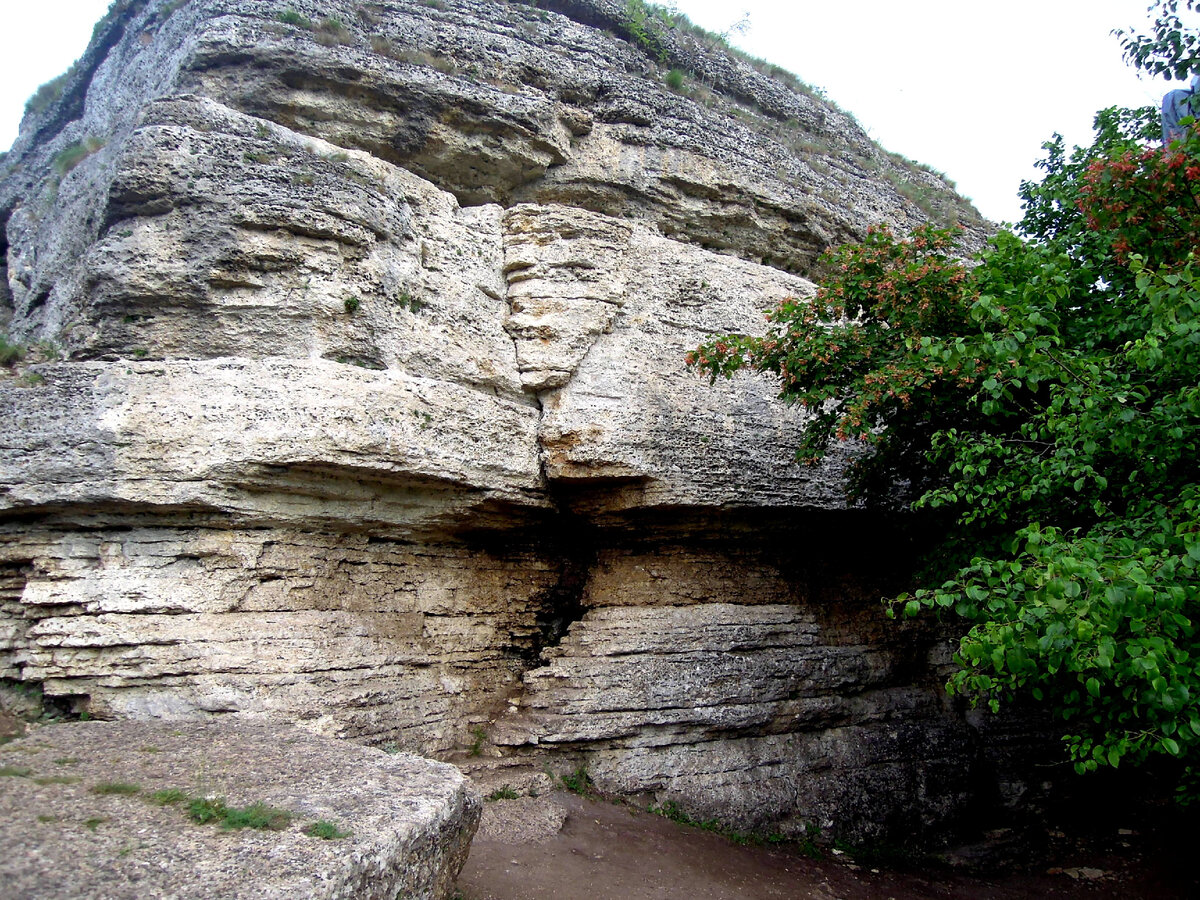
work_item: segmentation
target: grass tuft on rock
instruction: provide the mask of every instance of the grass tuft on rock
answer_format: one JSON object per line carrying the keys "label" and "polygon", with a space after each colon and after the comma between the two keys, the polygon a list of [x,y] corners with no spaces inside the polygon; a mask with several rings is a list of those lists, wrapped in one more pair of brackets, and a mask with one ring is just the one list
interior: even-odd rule
{"label": "grass tuft on rock", "polygon": [[344,832],[339,829],[337,825],[326,820],[318,820],[305,828],[304,833],[310,836],[326,840],[332,840],[343,839],[350,836],[350,832]]}
{"label": "grass tuft on rock", "polygon": [[140,793],[141,787],[135,784],[122,782],[105,782],[96,785],[91,789],[93,793],[100,795],[119,795],[130,796]]}
{"label": "grass tuft on rock", "polygon": [[202,824],[217,823],[222,830],[236,830],[246,828],[279,831],[286,829],[292,820],[292,814],[287,811],[271,807],[258,801],[245,807],[229,807],[222,798],[194,798],[188,803],[187,814],[195,823]]}

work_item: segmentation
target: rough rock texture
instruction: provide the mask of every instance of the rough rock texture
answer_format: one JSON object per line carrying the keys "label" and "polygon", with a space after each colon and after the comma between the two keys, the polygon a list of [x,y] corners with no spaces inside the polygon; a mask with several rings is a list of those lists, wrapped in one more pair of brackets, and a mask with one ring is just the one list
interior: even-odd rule
{"label": "rough rock texture", "polygon": [[[32,735],[0,747],[0,816],[0,877],[10,900],[171,897],[176,898],[323,898],[442,900],[449,897],[480,819],[482,803],[473,787],[454,767],[405,754],[389,754],[315,736],[293,728],[225,723],[78,723],[38,728]],[[259,803],[291,815],[272,829],[221,830],[217,824],[197,824],[186,815],[187,799],[162,802],[153,795],[166,790],[191,798],[221,799],[231,808]],[[328,840],[305,833],[317,821],[331,824],[342,836]]]}
{"label": "rough rock texture", "polygon": [[[937,634],[882,627],[877,598],[901,579],[913,548],[909,526],[846,508],[840,488],[845,453],[814,470],[790,462],[803,414],[776,402],[771,383],[748,375],[710,387],[684,366],[684,352],[713,332],[753,329],[780,298],[811,294],[817,253],[887,221],[903,232],[931,216],[962,221],[977,242],[985,225],[939,178],[878,149],[849,117],[686,30],[655,20],[641,38],[618,0],[355,2],[332,0],[121,0],[52,101],[32,109],[0,171],[0,324],[30,348],[25,363],[0,375],[0,679],[39,684],[55,700],[102,717],[295,721],[327,734],[440,755],[522,785],[585,764],[604,788],[651,795],[740,825],[797,831],[812,823],[853,837],[935,833],[966,812],[985,778],[970,726],[936,688],[945,646]],[[688,72],[682,93],[665,86],[670,67]]]}

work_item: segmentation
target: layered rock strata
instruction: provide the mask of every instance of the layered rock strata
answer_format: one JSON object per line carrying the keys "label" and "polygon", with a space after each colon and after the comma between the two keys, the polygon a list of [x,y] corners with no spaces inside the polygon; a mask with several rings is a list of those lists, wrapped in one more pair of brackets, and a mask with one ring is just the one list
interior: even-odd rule
{"label": "layered rock strata", "polygon": [[[0,679],[40,684],[50,698],[100,716],[181,720],[211,717],[293,722],[323,733],[445,756],[564,769],[585,764],[604,787],[666,799],[749,826],[878,835],[944,826],[968,807],[977,762],[969,728],[937,691],[937,636],[884,630],[877,598],[901,577],[912,548],[904,527],[846,507],[840,487],[846,453],[813,470],[790,461],[804,415],[775,401],[771,383],[746,375],[710,387],[686,369],[684,353],[712,333],[753,329],[780,298],[812,294],[815,255],[886,220],[903,231],[933,215],[960,217],[977,240],[983,224],[940,180],[879,150],[846,115],[659,19],[650,34],[630,28],[629,7],[609,0],[401,3],[122,0],[52,101],[32,110],[0,173],[0,317],[29,354],[0,384]],[[668,68],[688,71],[685,94],[666,87]]]}

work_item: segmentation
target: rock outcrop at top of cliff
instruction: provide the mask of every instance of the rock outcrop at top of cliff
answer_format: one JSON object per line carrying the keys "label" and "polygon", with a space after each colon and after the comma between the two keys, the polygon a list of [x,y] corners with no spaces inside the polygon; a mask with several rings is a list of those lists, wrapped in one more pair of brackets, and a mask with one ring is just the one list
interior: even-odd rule
{"label": "rock outcrop at top of cliff", "polygon": [[[599,783],[754,825],[801,831],[809,823],[860,835],[938,827],[963,810],[979,765],[969,727],[937,691],[937,635],[880,626],[876,598],[904,572],[911,536],[841,499],[842,456],[815,470],[791,462],[802,413],[777,403],[771,383],[748,375],[711,388],[685,368],[684,353],[710,333],[761,327],[762,313],[783,297],[811,294],[816,255],[885,221],[903,231],[936,214],[980,239],[985,225],[940,179],[878,149],[848,116],[680,27],[631,28],[630,5],[610,0],[355,2],[348,0],[120,0],[75,68],[29,112],[13,150],[0,163],[0,323],[31,352],[0,381],[0,678],[41,685],[46,694],[102,717],[275,719],[346,737],[449,757],[473,747],[492,765],[588,766]],[[688,72],[680,93],[666,86],[668,69]]]}

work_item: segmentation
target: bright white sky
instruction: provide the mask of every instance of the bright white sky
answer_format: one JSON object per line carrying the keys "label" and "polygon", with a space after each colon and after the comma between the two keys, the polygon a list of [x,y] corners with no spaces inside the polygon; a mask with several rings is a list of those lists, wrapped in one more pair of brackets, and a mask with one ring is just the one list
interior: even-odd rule
{"label": "bright white sky", "polygon": [[[1124,64],[1112,28],[1145,25],[1147,0],[677,0],[678,8],[699,25],[723,32],[748,11],[750,31],[732,38],[742,49],[785,67],[847,109],[887,148],[943,170],[988,218],[999,221],[1019,219],[1018,182],[1038,175],[1032,164],[1041,154],[1040,145],[1057,130],[1072,144],[1089,142],[1094,111],[1109,105],[1157,105],[1166,90],[1180,85],[1139,79]],[[93,25],[107,10],[110,0],[4,0],[4,23],[0,31],[0,148],[7,148],[15,137],[25,100],[39,85],[63,72],[85,47]]]}

